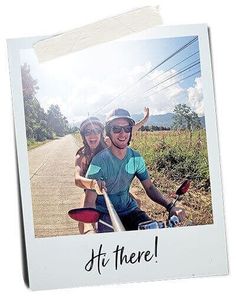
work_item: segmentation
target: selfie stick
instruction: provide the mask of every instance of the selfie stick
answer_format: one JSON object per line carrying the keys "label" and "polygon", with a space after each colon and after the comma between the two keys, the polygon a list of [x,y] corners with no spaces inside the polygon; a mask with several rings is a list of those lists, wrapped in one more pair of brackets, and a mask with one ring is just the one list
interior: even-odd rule
{"label": "selfie stick", "polygon": [[121,231],[125,231],[125,229],[117,213],[114,208],[114,207],[109,198],[105,190],[103,188],[102,193],[103,193],[106,204],[111,220],[114,231],[118,232]]}

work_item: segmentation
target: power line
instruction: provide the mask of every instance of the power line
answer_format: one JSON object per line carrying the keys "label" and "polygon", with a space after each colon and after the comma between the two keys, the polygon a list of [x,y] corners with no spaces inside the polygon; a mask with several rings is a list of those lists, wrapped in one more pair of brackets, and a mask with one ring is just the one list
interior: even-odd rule
{"label": "power line", "polygon": [[129,86],[117,95],[108,103],[95,111],[93,114],[96,114],[110,104],[119,97],[125,93],[130,89],[132,88],[143,79],[151,73],[156,69],[172,58],[179,53],[198,40],[198,37],[195,37],[187,43],[181,47],[168,57],[165,59],[160,63],[149,71],[144,75],[141,77],[131,85]]}
{"label": "power line", "polygon": [[166,80],[163,80],[152,87],[148,89],[144,92],[144,94],[149,91],[158,86],[171,79],[186,71],[187,71],[192,68],[199,64],[200,64],[200,60],[199,59],[193,62],[181,69],[179,71],[165,79]]}
{"label": "power line", "polygon": [[194,37],[193,39],[183,46],[176,51],[168,57],[165,59],[163,61],[153,68],[148,72],[140,78],[139,78],[137,82],[138,82],[142,79],[144,78],[151,73],[156,69],[166,62],[177,54],[182,51],[196,41],[197,41],[198,37]]}
{"label": "power line", "polygon": [[[196,75],[202,71],[199,71],[201,70],[197,71],[173,83],[168,85],[165,87],[164,87],[149,95],[143,96],[141,96],[143,100],[144,99],[147,98],[147,99],[152,96],[169,87],[171,87],[171,86],[183,81],[186,79],[187,79],[195,75]],[[135,99],[139,99],[140,97],[140,96],[141,95],[135,96],[128,100],[131,101]],[[178,75],[180,74],[182,73],[178,73]],[[175,76],[177,76],[176,74]],[[172,76],[171,78],[173,78]]]}
{"label": "power line", "polygon": [[179,65],[193,56],[198,53],[200,52],[198,51],[196,51],[196,52],[192,54],[186,58],[182,60],[176,64],[172,66],[166,70],[162,73],[157,75],[158,76],[152,77],[154,78],[158,78],[162,76],[169,71],[175,67]]}
{"label": "power line", "polygon": [[183,78],[165,87],[164,87],[156,92],[153,93],[145,97],[147,98],[153,95],[158,93],[159,92],[164,90],[171,86],[172,86],[189,78],[193,76],[199,74],[197,73],[201,73],[201,70],[200,70],[196,72],[195,72],[190,75]]}

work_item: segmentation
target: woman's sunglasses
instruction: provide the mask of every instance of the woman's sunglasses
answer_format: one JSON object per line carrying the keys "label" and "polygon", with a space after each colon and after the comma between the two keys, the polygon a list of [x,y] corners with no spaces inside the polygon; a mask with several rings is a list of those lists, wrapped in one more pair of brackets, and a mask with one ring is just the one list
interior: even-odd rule
{"label": "woman's sunglasses", "polygon": [[97,135],[102,133],[102,130],[99,128],[95,128],[91,129],[85,129],[81,134],[85,136],[89,136],[93,134]]}
{"label": "woman's sunglasses", "polygon": [[111,127],[111,131],[116,134],[120,133],[122,130],[126,133],[130,133],[132,130],[132,126],[128,125],[126,126],[122,126],[114,125],[112,126]]}

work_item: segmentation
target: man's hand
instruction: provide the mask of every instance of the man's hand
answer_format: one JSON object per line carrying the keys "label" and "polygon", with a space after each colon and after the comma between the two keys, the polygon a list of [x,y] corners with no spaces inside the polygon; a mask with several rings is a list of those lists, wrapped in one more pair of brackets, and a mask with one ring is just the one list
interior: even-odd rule
{"label": "man's hand", "polygon": [[174,215],[176,215],[179,219],[181,223],[185,218],[186,216],[184,209],[176,207],[172,207],[170,211],[170,217]]}

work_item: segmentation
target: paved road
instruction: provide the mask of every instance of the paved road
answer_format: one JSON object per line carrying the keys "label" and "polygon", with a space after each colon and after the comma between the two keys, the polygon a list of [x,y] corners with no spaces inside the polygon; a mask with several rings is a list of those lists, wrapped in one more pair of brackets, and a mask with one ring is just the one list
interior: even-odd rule
{"label": "paved road", "polygon": [[35,237],[46,237],[67,235],[78,234],[77,222],[71,219],[67,214],[69,209],[82,206],[84,194],[83,195],[83,190],[75,186],[74,181],[74,157],[78,147],[72,134],[65,137],[52,141],[37,148],[33,149],[28,152],[31,183],[32,201],[35,232]]}

